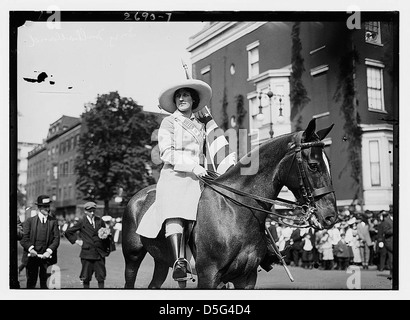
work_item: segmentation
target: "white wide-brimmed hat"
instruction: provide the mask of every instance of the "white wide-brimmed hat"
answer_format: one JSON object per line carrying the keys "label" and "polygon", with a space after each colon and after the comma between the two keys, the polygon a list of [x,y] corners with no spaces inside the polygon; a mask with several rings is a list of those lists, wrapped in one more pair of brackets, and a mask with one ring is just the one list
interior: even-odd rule
{"label": "white wide-brimmed hat", "polygon": [[183,81],[180,81],[172,85],[161,91],[159,98],[159,104],[160,108],[172,114],[177,108],[174,99],[174,95],[177,90],[183,88],[190,88],[194,90],[198,93],[199,97],[199,102],[196,108],[191,111],[196,112],[200,110],[209,103],[212,96],[212,90],[210,86],[206,82],[199,80],[192,79],[188,79]]}

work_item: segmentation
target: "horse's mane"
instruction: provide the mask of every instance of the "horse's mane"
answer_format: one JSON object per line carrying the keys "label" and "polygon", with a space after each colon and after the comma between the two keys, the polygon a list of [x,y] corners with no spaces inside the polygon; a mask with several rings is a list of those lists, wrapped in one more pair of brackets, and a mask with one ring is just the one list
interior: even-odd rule
{"label": "horse's mane", "polygon": [[[288,150],[288,144],[292,139],[298,132],[291,132],[293,133],[288,133],[275,137],[263,142],[248,152],[243,156],[239,160],[236,164],[232,166],[224,173],[217,178],[221,180],[225,178],[229,177],[234,174],[248,163],[250,161],[243,161],[246,159],[251,159],[257,155],[263,158],[267,158],[263,155],[268,155],[274,152],[276,156],[282,157]],[[283,155],[280,155],[280,151],[283,151]]]}

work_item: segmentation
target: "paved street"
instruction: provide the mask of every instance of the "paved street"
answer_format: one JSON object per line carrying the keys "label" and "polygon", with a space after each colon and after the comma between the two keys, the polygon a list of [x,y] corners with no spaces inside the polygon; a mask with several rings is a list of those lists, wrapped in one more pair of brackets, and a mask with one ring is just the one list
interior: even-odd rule
{"label": "paved street", "polygon": [[[373,268],[372,270],[360,270],[356,269],[350,272],[333,270],[329,271],[315,269],[309,270],[298,267],[288,267],[295,281],[291,282],[287,276],[283,267],[278,265],[268,273],[262,269],[258,274],[256,289],[317,290],[347,290],[352,288],[370,290],[390,290],[392,285],[390,280],[387,279],[388,271],[379,272]],[[72,245],[64,238],[62,238],[58,252],[58,266],[60,270],[61,282],[61,289],[83,288],[78,278],[81,269],[81,265],[79,255],[80,251],[80,247],[76,245]],[[124,285],[124,261],[120,244],[115,251],[106,260],[107,271],[106,288],[113,289],[122,289]],[[153,268],[153,260],[148,253],[142,264],[137,277],[136,289],[142,289],[147,288],[152,276]],[[175,281],[171,280],[170,272],[163,286],[164,289],[177,289],[178,287]],[[25,288],[26,284],[25,269],[19,276],[21,288]],[[196,288],[196,282],[189,282],[186,289],[192,289]],[[91,283],[92,288],[98,286],[94,277]],[[19,262],[22,254],[22,249],[19,244]]]}

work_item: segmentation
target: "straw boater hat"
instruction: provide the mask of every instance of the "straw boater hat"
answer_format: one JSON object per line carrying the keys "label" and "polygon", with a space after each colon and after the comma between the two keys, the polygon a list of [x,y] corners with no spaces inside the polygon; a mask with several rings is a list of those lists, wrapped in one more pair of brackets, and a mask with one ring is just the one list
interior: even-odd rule
{"label": "straw boater hat", "polygon": [[209,103],[212,95],[212,90],[210,86],[206,83],[204,81],[192,79],[187,79],[189,80],[180,81],[172,85],[161,91],[159,98],[159,104],[160,108],[168,112],[173,113],[177,108],[174,99],[174,95],[177,90],[183,88],[190,88],[194,90],[198,93],[199,97],[199,102],[196,108],[191,111],[196,112],[200,110]]}

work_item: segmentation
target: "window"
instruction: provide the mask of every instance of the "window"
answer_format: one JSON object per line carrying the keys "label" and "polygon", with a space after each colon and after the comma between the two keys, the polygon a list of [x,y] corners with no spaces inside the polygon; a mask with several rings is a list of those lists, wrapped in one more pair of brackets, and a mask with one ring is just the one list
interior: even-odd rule
{"label": "window", "polygon": [[380,22],[377,22],[374,21],[370,22],[365,22],[365,41],[369,43],[381,44],[380,29]]}
{"label": "window", "polygon": [[384,105],[383,92],[383,69],[368,61],[366,61],[367,67],[367,84],[368,104],[368,108],[372,110],[385,111]]}
{"label": "window", "polygon": [[[202,80],[208,84],[212,87],[211,69],[211,66],[209,65],[208,65],[200,70],[202,77],[201,81]],[[208,108],[212,111],[212,99],[211,99],[208,104]]]}
{"label": "window", "polygon": [[66,161],[67,162],[64,162],[63,169],[63,173],[66,177],[68,174],[68,161]]}
{"label": "window", "polygon": [[[250,99],[249,100],[249,107],[250,113],[254,122],[254,126],[251,127],[256,129],[266,122],[266,117],[264,117],[264,119],[263,123],[257,121],[256,117],[258,114],[260,110],[259,109],[259,95],[257,94]],[[262,98],[266,95],[262,95],[261,98],[260,102],[263,108],[264,107],[266,106],[266,99],[264,99]]]}
{"label": "window", "polygon": [[54,165],[53,168],[53,179],[57,179],[58,172],[58,168],[57,165]]}
{"label": "window", "polygon": [[253,78],[259,74],[259,41],[257,41],[247,46],[248,56],[248,60],[249,78]]}
{"label": "window", "polygon": [[379,141],[377,140],[372,140],[370,141],[369,142],[369,150],[370,152],[369,156],[370,164],[370,170],[371,186],[379,186],[381,185],[380,176],[380,164],[379,145]]}
{"label": "window", "polygon": [[70,159],[69,172],[70,174],[74,174],[75,169],[74,166],[74,160],[72,159]]}
{"label": "window", "polygon": [[311,98],[312,102],[311,102],[313,106],[318,106],[316,110],[317,110],[318,113],[327,112],[328,110],[328,83],[327,72],[322,72],[324,73],[319,73],[312,77],[312,93]]}
{"label": "window", "polygon": [[230,74],[233,75],[234,75],[236,71],[235,66],[236,65],[232,63],[230,67]]}

